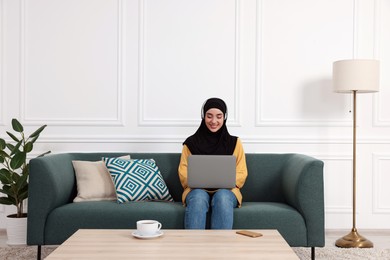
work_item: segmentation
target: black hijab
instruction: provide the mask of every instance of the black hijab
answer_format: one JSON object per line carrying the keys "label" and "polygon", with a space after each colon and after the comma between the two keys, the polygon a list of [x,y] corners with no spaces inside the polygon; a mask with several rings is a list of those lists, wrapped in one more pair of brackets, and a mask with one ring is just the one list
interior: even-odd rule
{"label": "black hijab", "polygon": [[[227,114],[227,107],[225,103],[222,99],[216,98],[209,98],[204,104],[202,110],[202,119],[201,124],[197,131],[191,136],[186,139],[184,143],[190,150],[191,154],[220,155],[232,155],[234,151],[237,141],[237,137],[230,135],[228,131],[226,126]],[[216,108],[222,111],[224,116],[224,120],[223,125],[217,132],[211,132],[207,127],[205,121],[205,116],[207,111],[212,108]]]}

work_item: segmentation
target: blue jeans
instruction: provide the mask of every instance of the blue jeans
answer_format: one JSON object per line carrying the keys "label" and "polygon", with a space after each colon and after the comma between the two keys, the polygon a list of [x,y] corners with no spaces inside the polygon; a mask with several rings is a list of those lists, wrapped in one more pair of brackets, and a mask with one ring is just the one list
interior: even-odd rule
{"label": "blue jeans", "polygon": [[194,189],[187,195],[186,200],[187,208],[186,206],[184,224],[186,229],[205,229],[206,227],[207,212],[209,211],[211,204],[211,214],[210,229],[232,229],[233,225],[233,211],[237,206],[237,200],[234,194],[229,190],[225,189],[221,189],[212,194],[207,193],[204,189]]}

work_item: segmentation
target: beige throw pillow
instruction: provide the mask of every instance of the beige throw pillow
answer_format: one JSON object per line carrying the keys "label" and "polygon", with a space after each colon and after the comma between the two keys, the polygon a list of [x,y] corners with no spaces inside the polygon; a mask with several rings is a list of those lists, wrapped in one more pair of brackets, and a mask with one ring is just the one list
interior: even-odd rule
{"label": "beige throw pillow", "polygon": [[[72,162],[75,172],[77,184],[77,195],[74,200],[74,202],[91,201],[117,200],[116,192],[114,184],[110,174],[104,162],[105,161],[78,161],[76,160]],[[119,157],[130,161],[130,156]]]}

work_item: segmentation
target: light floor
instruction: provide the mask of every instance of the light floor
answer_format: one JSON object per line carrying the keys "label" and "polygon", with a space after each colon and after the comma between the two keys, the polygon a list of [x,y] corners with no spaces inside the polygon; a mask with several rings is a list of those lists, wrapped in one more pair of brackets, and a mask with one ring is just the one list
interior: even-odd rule
{"label": "light floor", "polygon": [[[375,248],[380,249],[390,249],[390,230],[358,230],[359,234],[365,237],[373,242]],[[325,242],[326,246],[334,246],[336,240],[348,234],[351,230],[326,230],[326,237]],[[0,229],[0,247],[5,247],[7,246],[6,242],[7,238],[6,237],[6,233],[5,229]]]}

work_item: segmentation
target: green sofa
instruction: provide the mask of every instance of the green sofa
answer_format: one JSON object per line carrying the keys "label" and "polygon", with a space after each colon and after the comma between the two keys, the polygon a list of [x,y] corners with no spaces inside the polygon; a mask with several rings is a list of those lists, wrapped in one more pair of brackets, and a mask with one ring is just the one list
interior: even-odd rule
{"label": "green sofa", "polygon": [[[155,219],[161,222],[164,229],[183,229],[184,225],[183,221],[185,209],[182,205],[181,200],[182,189],[177,173],[180,157],[180,153],[130,153],[132,159],[141,158],[153,158],[156,162],[175,202],[132,202],[120,204],[114,201],[101,201],[72,203],[77,193],[75,174],[71,160],[97,161],[104,157],[115,157],[125,155],[122,153],[63,153],[32,159],[30,163],[29,195],[28,204],[28,228],[27,241],[28,245],[38,245],[38,256],[42,245],[54,245],[61,244],[78,229],[135,229],[136,221],[142,219]],[[234,210],[234,229],[277,229],[282,235],[289,245],[295,247],[311,247],[314,257],[314,247],[324,247],[324,203],[323,180],[323,162],[317,159],[300,154],[246,154],[248,177],[242,190],[243,202],[242,207]]]}

